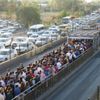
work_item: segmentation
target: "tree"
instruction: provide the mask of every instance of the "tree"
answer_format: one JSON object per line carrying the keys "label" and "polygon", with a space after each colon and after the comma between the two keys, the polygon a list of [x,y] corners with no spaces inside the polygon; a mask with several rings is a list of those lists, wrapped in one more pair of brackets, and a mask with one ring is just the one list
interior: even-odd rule
{"label": "tree", "polygon": [[16,1],[14,0],[8,0],[7,5],[7,9],[6,10],[7,16],[8,18],[12,17],[12,16],[16,11]]}
{"label": "tree", "polygon": [[7,8],[7,0],[0,0],[0,11],[5,11]]}
{"label": "tree", "polygon": [[[51,8],[54,9],[59,9],[61,12],[63,10],[67,12],[68,14],[70,11],[70,14],[74,14],[74,12],[79,11],[83,11],[81,10],[83,7],[82,8],[83,4],[82,6],[83,2],[82,0],[51,0],[50,3],[49,3]],[[56,6],[55,7],[55,5],[56,5]]]}
{"label": "tree", "polygon": [[29,27],[30,25],[40,23],[41,19],[40,21],[40,13],[38,7],[37,7],[33,5],[28,5],[24,6],[26,5],[21,5],[19,8],[18,6],[18,10],[16,12],[17,20],[18,20],[26,26],[24,27]]}
{"label": "tree", "polygon": [[60,15],[61,19],[63,17],[69,16],[69,14],[64,10],[62,10]]}

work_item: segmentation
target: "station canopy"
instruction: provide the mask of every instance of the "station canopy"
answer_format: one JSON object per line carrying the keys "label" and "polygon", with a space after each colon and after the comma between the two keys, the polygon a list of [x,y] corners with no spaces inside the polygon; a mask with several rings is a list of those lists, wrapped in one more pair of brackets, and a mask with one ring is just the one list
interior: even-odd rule
{"label": "station canopy", "polygon": [[93,39],[95,35],[100,31],[97,30],[77,30],[72,33],[69,33],[67,38],[70,39]]}

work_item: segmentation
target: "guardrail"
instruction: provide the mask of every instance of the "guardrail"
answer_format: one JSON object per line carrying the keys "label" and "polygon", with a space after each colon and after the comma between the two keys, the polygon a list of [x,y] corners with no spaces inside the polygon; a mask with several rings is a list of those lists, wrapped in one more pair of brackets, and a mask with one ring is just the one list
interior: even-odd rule
{"label": "guardrail", "polygon": [[30,59],[37,54],[41,53],[48,49],[49,51],[49,49],[59,45],[65,42],[66,40],[67,42],[67,37],[63,37],[65,38],[60,38],[59,40],[53,41],[47,44],[40,47],[36,48],[33,50],[28,52],[21,55],[16,56],[16,57],[4,62],[0,63],[0,67],[3,72],[3,70],[6,71],[4,70],[11,67],[11,66],[15,67],[19,67],[17,66],[21,63],[25,63],[24,62]]}
{"label": "guardrail", "polygon": [[94,49],[93,48],[89,48],[86,52],[81,55],[80,56],[79,58],[74,61],[70,64],[66,64],[64,65],[62,70],[61,70],[54,76],[50,75],[45,81],[37,83],[36,85],[31,87],[23,92],[19,95],[12,99],[13,100],[36,100],[36,99],[50,88],[54,86],[57,82],[61,81],[61,79],[62,79],[67,75],[68,75],[76,68],[92,55],[94,53]]}

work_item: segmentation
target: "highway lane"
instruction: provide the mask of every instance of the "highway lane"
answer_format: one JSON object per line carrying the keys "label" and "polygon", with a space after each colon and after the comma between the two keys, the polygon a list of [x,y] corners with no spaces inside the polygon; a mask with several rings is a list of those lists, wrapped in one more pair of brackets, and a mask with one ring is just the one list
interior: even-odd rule
{"label": "highway lane", "polygon": [[95,91],[97,86],[100,84],[100,51],[99,53],[95,55],[92,59],[87,62],[79,67],[79,69],[74,72],[71,76],[68,77],[70,78],[65,78],[65,79],[60,86],[59,84],[57,88],[56,89],[56,90],[51,91],[49,95],[49,96],[45,93],[46,96],[43,97],[39,100],[88,100],[88,97],[91,97]]}

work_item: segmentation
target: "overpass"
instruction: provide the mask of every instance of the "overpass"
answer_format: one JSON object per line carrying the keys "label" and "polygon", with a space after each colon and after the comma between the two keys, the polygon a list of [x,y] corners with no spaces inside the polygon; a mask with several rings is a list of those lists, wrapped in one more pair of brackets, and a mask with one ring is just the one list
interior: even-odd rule
{"label": "overpass", "polygon": [[95,91],[97,86],[100,85],[100,51],[90,59],[88,60],[77,69],[71,74],[63,79],[62,82],[59,83],[54,87],[48,91],[38,99],[41,100],[89,100],[87,99],[93,95]]}

